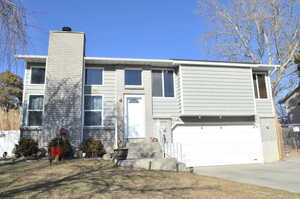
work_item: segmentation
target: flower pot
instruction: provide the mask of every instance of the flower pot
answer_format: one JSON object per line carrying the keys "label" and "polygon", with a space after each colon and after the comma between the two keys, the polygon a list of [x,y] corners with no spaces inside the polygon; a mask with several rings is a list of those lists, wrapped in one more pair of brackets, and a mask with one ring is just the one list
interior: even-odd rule
{"label": "flower pot", "polygon": [[60,159],[62,159],[64,154],[64,148],[59,146],[52,146],[51,148],[50,146],[50,151],[51,159],[54,160],[57,158]]}
{"label": "flower pot", "polygon": [[119,160],[123,160],[127,159],[128,151],[128,149],[115,149],[114,151],[114,155],[115,159]]}

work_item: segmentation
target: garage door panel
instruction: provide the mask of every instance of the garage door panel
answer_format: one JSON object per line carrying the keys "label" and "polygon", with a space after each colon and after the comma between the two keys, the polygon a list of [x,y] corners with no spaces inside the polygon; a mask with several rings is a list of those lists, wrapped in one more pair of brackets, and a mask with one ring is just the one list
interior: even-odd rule
{"label": "garage door panel", "polygon": [[178,126],[173,132],[173,142],[182,144],[182,153],[183,161],[189,166],[198,166],[219,165],[234,164],[257,163],[263,162],[261,138],[259,129],[252,126]]}

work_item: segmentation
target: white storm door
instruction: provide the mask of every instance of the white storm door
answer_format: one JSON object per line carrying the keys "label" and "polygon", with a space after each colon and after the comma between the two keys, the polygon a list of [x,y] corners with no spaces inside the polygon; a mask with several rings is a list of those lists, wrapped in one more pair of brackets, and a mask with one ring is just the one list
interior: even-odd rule
{"label": "white storm door", "polygon": [[140,95],[125,95],[125,108],[124,112],[125,116],[125,137],[128,138],[144,138],[145,136],[145,111],[144,96]]}

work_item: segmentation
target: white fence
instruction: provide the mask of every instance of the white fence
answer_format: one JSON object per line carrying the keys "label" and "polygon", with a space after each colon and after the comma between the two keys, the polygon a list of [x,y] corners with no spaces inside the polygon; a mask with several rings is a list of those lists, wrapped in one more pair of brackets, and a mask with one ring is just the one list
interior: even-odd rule
{"label": "white fence", "polygon": [[15,144],[17,144],[20,138],[20,131],[0,131],[0,155],[2,158],[3,153],[6,152],[8,153],[8,156],[12,156],[13,154],[13,150],[15,146]]}
{"label": "white fence", "polygon": [[177,161],[182,162],[183,158],[182,151],[182,145],[178,143],[164,143],[164,144],[162,143],[163,152],[165,157],[166,158],[170,157],[178,159],[177,160]]}

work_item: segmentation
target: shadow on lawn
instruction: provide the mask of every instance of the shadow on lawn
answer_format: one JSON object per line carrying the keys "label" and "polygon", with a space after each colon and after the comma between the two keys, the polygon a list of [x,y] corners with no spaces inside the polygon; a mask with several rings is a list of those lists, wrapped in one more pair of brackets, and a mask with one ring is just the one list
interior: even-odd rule
{"label": "shadow on lawn", "polygon": [[180,197],[183,191],[190,191],[195,190],[199,191],[203,190],[220,191],[220,186],[177,186],[172,186],[172,184],[163,187],[152,184],[142,185],[138,182],[139,180],[148,181],[155,180],[160,182],[164,179],[167,179],[165,175],[161,173],[150,171],[142,171],[130,169],[118,168],[112,168],[110,164],[103,166],[98,166],[92,169],[89,169],[79,166],[80,171],[75,174],[67,176],[57,180],[28,185],[16,188],[0,193],[0,198],[10,198],[25,193],[32,193],[31,198],[38,198],[42,197],[41,194],[51,194],[51,191],[63,191],[63,193],[72,193],[73,191],[77,191],[84,186],[86,187],[83,193],[96,195],[99,194],[110,194],[116,192],[126,192],[126,194],[145,194],[149,193]]}

